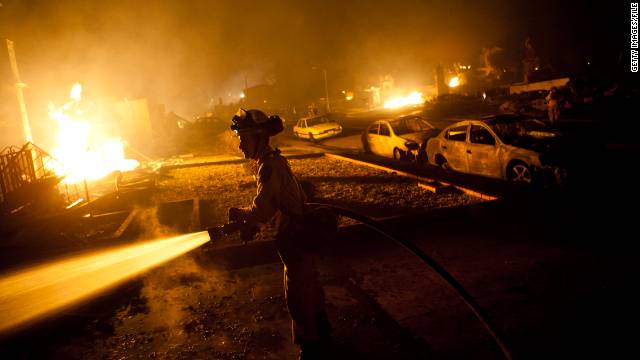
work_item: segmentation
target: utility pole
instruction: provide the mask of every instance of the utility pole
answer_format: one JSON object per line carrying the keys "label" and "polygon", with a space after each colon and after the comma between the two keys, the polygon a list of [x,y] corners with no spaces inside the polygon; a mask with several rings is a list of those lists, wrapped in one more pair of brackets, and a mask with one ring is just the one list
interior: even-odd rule
{"label": "utility pole", "polygon": [[321,69],[323,70],[324,84],[325,88],[326,106],[327,113],[330,113],[330,106],[328,89],[327,82],[327,74],[326,69]]}
{"label": "utility pole", "polygon": [[330,106],[328,89],[327,82],[327,73],[326,69],[322,68],[319,68],[314,66],[312,69],[317,70],[322,70],[323,74],[325,92],[325,96],[326,112],[330,114]]}
{"label": "utility pole", "polygon": [[33,142],[30,124],[27,112],[23,91],[23,88],[27,86],[20,79],[14,47],[14,44],[11,40],[7,39],[7,47],[11,66],[14,76],[16,83],[17,100],[19,105],[23,128],[25,141],[28,142]]}

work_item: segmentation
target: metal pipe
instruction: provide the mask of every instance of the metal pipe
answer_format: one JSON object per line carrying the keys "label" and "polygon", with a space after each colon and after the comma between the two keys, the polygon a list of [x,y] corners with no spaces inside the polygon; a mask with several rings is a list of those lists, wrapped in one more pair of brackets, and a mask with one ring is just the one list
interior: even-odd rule
{"label": "metal pipe", "polygon": [[14,45],[13,41],[6,39],[6,41],[9,57],[10,63],[14,76],[16,83],[16,91],[22,122],[25,142],[33,142],[33,139],[29,120],[26,106],[25,101],[23,90],[26,86],[20,79],[15,52]]}

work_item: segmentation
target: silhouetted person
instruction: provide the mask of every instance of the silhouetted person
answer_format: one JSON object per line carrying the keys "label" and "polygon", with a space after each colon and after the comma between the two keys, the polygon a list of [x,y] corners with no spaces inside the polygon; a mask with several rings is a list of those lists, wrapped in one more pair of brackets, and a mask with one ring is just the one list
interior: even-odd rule
{"label": "silhouetted person", "polygon": [[307,249],[305,242],[310,240],[295,235],[302,224],[305,196],[303,189],[293,174],[287,161],[280,153],[278,149],[273,150],[269,145],[269,137],[277,134],[283,130],[283,122],[278,116],[269,117],[261,110],[240,110],[233,118],[232,130],[236,131],[240,137],[240,148],[246,158],[256,161],[258,166],[257,193],[250,208],[229,208],[229,220],[233,222],[268,223],[273,219],[277,228],[276,247],[284,266],[285,286],[285,295],[288,309],[292,319],[293,341],[301,347],[300,359],[326,359],[326,345],[330,338],[331,327],[326,313],[324,292],[318,281],[313,255]]}

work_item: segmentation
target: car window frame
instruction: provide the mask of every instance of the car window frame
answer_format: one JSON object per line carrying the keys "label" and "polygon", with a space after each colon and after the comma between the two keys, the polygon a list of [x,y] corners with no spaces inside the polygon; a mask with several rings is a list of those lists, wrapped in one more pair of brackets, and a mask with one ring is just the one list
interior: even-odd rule
{"label": "car window frame", "polygon": [[[389,124],[382,123],[378,124],[380,125],[378,133],[379,136],[391,137],[392,136],[392,132],[391,127]],[[386,134],[382,134],[382,131],[381,131],[383,127],[387,130],[388,133]]]}
{"label": "car window frame", "polygon": [[322,116],[317,116],[312,118],[306,119],[305,122],[308,120],[312,120],[321,119],[323,120],[319,122],[312,125],[306,127],[312,127],[317,126],[323,124],[327,124],[332,122],[330,118],[329,117],[325,115],[320,115]]}
{"label": "car window frame", "polygon": [[425,123],[425,124],[429,126],[429,127],[430,128],[421,130],[422,131],[427,131],[432,130],[436,128],[434,125],[429,122],[424,118],[417,116],[419,117],[414,117],[418,120]]}
{"label": "car window frame", "polygon": [[415,120],[419,122],[422,122],[427,125],[428,128],[414,131],[415,132],[421,132],[428,131],[436,128],[435,127],[435,126],[428,122],[424,117],[419,116],[415,115],[417,116],[409,116],[396,119],[393,121],[404,121],[405,123],[411,120]]}
{"label": "car window frame", "polygon": [[[444,138],[449,141],[464,142],[466,142],[468,138],[469,132],[469,124],[463,124],[465,125],[456,126],[452,126],[450,127],[445,130]],[[465,129],[465,138],[462,140],[451,139],[449,136],[449,132],[455,129],[462,128],[464,127]]]}
{"label": "car window frame", "polygon": [[[380,125],[379,123],[375,123],[371,125],[367,131],[367,134],[372,135],[379,135],[379,131]],[[374,128],[376,128],[376,129],[375,133],[374,133],[370,131]]]}
{"label": "car window frame", "polygon": [[[496,146],[498,142],[496,137],[488,127],[481,124],[470,124],[470,126],[468,129],[469,136],[468,136],[470,145],[471,144],[479,145]],[[474,127],[477,127],[483,130],[489,134],[493,140],[493,144],[484,143],[474,142],[472,136],[472,132]]]}

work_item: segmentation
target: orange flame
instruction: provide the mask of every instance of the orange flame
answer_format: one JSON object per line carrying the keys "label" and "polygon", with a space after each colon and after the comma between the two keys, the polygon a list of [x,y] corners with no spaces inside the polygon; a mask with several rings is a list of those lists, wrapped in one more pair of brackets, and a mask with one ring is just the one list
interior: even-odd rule
{"label": "orange flame", "polygon": [[77,82],[72,88],[70,94],[70,101],[58,108],[50,104],[49,115],[58,125],[58,130],[55,139],[55,145],[50,153],[60,163],[52,165],[54,173],[64,178],[63,182],[72,183],[84,180],[93,180],[101,178],[116,170],[127,171],[133,170],[139,166],[138,161],[124,158],[124,142],[119,138],[109,138],[92,131],[91,122],[87,121],[83,112],[79,106],[82,98],[82,86]]}
{"label": "orange flame", "polygon": [[412,91],[409,95],[402,97],[403,96],[393,98],[388,100],[384,102],[384,108],[395,108],[412,105],[419,105],[425,102],[425,100],[422,93],[417,91]]}

